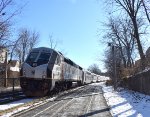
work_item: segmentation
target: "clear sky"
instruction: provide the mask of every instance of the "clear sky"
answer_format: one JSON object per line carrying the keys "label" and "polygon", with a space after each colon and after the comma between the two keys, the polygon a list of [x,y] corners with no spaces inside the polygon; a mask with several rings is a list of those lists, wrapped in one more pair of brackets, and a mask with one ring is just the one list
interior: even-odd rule
{"label": "clear sky", "polygon": [[[53,34],[53,38],[62,42],[58,44],[57,49],[59,50],[63,50],[67,57],[69,58],[79,65],[84,68],[88,68],[91,64],[96,63],[100,64],[99,65],[101,70],[103,70],[103,66],[102,62],[98,61],[97,58],[98,56],[101,60],[103,57],[103,53],[104,49],[103,45],[100,45],[99,40],[100,37],[97,35],[101,33],[97,30],[100,28],[100,22],[104,22],[105,12],[104,14],[103,4],[99,2],[96,0],[29,0],[27,5],[26,5],[18,19],[19,19],[17,24],[19,28],[23,27],[38,31],[40,34],[40,42],[38,45],[39,47],[42,46],[50,47],[50,43],[48,39],[50,34]],[[26,0],[24,0],[25,3]]]}

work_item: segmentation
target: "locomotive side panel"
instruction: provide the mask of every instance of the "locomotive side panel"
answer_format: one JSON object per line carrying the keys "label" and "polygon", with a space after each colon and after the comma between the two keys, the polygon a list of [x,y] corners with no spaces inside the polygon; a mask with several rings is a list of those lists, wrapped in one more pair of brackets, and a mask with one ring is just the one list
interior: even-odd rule
{"label": "locomotive side panel", "polygon": [[63,72],[64,76],[64,80],[69,81],[74,81],[75,82],[83,80],[81,79],[82,75],[80,73],[79,67],[69,59],[65,58],[63,64],[64,67],[62,68],[64,69]]}

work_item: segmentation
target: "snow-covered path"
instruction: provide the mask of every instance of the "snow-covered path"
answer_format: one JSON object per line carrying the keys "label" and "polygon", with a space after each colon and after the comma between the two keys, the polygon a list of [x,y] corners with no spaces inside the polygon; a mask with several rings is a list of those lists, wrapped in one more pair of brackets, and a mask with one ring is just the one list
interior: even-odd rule
{"label": "snow-covered path", "polygon": [[103,88],[104,94],[105,100],[106,98],[107,103],[111,108],[111,112],[112,116],[117,117],[150,117],[150,96],[146,95],[140,93],[125,89],[121,88],[120,88],[116,91],[114,91],[112,86],[107,86],[103,83],[101,83],[101,84]]}

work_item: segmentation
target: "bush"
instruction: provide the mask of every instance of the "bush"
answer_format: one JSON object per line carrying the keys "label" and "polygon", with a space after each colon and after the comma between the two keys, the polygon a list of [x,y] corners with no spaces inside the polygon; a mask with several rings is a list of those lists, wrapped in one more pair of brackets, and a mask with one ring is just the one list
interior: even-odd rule
{"label": "bush", "polygon": [[106,86],[110,86],[113,85],[113,81],[111,80],[107,80],[106,82]]}

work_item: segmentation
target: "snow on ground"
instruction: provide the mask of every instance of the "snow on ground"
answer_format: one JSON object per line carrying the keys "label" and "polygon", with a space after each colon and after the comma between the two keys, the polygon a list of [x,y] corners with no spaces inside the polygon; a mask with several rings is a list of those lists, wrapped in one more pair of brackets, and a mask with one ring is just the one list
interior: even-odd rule
{"label": "snow on ground", "polygon": [[[0,93],[11,92],[12,92],[13,88],[13,87],[9,87],[5,88],[6,87],[0,87]],[[14,87],[14,90],[18,90],[22,89],[18,86],[16,87]]]}
{"label": "snow on ground", "polygon": [[27,106],[25,107],[21,107],[14,111],[1,116],[0,117],[11,117],[12,114],[16,113],[25,109],[27,109],[31,106]]}
{"label": "snow on ground", "polygon": [[17,101],[11,103],[0,105],[0,110],[5,110],[19,105],[24,104],[33,100],[34,99],[25,99]]}
{"label": "snow on ground", "polygon": [[[110,111],[113,117],[149,117],[150,109],[150,96],[146,95],[140,93],[125,89],[119,87],[117,91],[114,91],[112,86],[106,86],[104,82],[100,82],[102,83],[94,83],[90,85],[97,85],[102,86],[104,94],[105,100],[106,98],[107,103],[110,107],[111,108]],[[23,104],[32,100],[33,99],[26,99],[22,100],[11,103],[4,105],[0,105],[0,111],[3,110],[13,107],[18,105]],[[25,109],[29,108],[31,106],[26,106],[28,107],[22,107],[17,110],[14,111],[5,115],[1,116],[2,117],[8,117],[12,115],[12,114]],[[51,98],[48,100],[52,100],[56,98],[54,97],[55,98]],[[41,103],[40,101],[39,103]]]}
{"label": "snow on ground", "polygon": [[[24,99],[10,103],[6,104],[0,105],[0,111],[3,110],[4,110],[14,107],[25,104],[26,103],[33,101],[33,99],[31,98],[29,99]],[[1,116],[0,117],[9,117],[13,114],[23,110],[26,109],[30,108],[31,106],[43,103],[43,101],[40,101],[39,102],[29,106],[21,107],[14,111]],[[57,97],[52,97],[54,98],[51,98],[44,100],[44,102],[47,101],[51,101],[55,99]]]}
{"label": "snow on ground", "polygon": [[111,109],[110,111],[112,115],[112,116],[117,117],[149,117],[150,111],[150,96],[146,95],[140,93],[125,89],[119,87],[117,91],[114,91],[112,86],[107,86],[103,83],[99,84],[103,87],[104,96],[106,100],[108,105],[109,105]]}
{"label": "snow on ground", "polygon": [[[0,105],[0,111],[12,108],[13,107],[14,107],[24,104],[33,100],[34,99],[24,99],[22,100],[16,101],[11,103]],[[29,108],[29,106],[25,106],[27,107],[20,107],[19,109],[14,111],[1,116],[0,117],[9,117],[14,113],[18,112],[25,109]]]}
{"label": "snow on ground", "polygon": [[13,71],[18,71],[19,73],[19,67],[10,67],[10,70]]}

